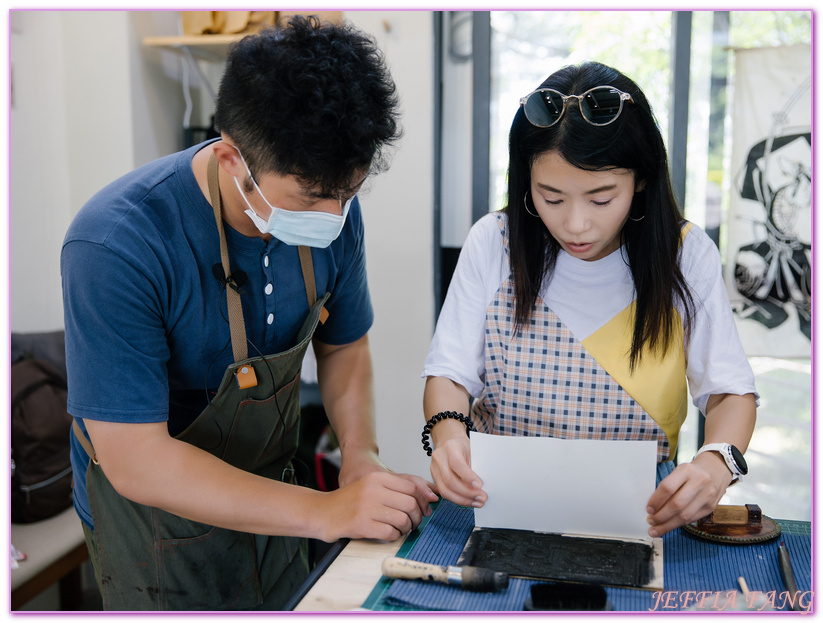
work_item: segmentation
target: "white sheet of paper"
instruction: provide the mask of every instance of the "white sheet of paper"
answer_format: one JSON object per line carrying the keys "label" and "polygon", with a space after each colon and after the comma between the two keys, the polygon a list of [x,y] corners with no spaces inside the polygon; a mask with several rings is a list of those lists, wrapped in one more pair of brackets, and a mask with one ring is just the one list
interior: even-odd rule
{"label": "white sheet of paper", "polygon": [[543,532],[649,540],[646,505],[655,488],[657,443],[652,441],[569,440],[543,437],[505,436],[471,432],[472,469],[482,480],[488,499],[483,508],[475,509],[475,524],[479,527],[520,529]]}

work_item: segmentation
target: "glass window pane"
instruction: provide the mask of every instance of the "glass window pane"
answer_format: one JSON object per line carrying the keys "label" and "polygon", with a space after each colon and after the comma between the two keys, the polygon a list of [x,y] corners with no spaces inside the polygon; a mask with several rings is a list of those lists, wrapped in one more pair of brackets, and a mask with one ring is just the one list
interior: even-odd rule
{"label": "glass window pane", "polygon": [[808,11],[732,11],[730,17],[730,44],[735,47],[762,47],[786,45],[793,45],[802,43],[811,44],[811,27],[812,13]]}
{"label": "glass window pane", "polygon": [[[723,248],[734,175],[731,170],[732,112],[735,79],[734,49],[811,44],[811,11],[738,11],[724,12],[698,11],[693,14],[687,172],[686,217],[719,238],[723,259],[727,255]],[[751,476],[728,490],[721,503],[728,504],[758,503],[769,516],[808,521],[811,517],[811,364],[809,359],[778,359],[770,357],[750,357],[756,386],[761,398],[755,430],[746,454]],[[697,447],[697,417],[693,409],[680,431],[679,461],[690,461]]]}
{"label": "glass window pane", "polygon": [[521,96],[533,90],[550,74],[563,66],[593,60],[612,66],[631,77],[645,92],[657,117],[663,136],[667,141],[670,76],[671,11],[492,11],[491,92],[490,195],[489,209],[493,211],[503,207],[506,199],[506,174],[508,162],[508,133]]}
{"label": "glass window pane", "polygon": [[[726,107],[733,93],[734,75],[733,48],[765,47],[785,45],[811,44],[811,11],[729,11],[727,18],[728,26],[724,28],[717,23],[717,16],[724,12],[696,11],[693,16],[691,58],[690,105],[688,142],[687,186],[685,216],[708,231],[717,229],[727,214],[730,194],[728,170],[731,147],[731,110]],[[724,241],[721,235],[719,242],[722,250]]]}

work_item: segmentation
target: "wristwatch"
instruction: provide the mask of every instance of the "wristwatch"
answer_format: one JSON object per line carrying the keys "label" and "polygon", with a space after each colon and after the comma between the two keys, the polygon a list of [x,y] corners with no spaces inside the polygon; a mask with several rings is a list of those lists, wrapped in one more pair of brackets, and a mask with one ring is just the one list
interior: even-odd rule
{"label": "wristwatch", "polygon": [[748,473],[748,467],[742,453],[733,445],[726,443],[711,443],[703,446],[699,449],[695,457],[704,452],[710,451],[714,451],[718,452],[725,462],[728,468],[732,473],[733,477],[732,484]]}

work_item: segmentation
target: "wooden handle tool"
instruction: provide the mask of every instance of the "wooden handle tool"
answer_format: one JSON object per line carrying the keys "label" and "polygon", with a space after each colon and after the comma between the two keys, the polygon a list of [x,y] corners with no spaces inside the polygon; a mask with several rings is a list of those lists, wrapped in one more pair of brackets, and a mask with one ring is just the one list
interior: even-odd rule
{"label": "wooden handle tool", "polygon": [[414,579],[437,582],[458,586],[468,591],[489,592],[507,588],[509,581],[509,576],[505,573],[477,567],[466,566],[462,567],[450,566],[441,566],[395,557],[385,558],[382,564],[382,572],[384,576],[399,579]]}

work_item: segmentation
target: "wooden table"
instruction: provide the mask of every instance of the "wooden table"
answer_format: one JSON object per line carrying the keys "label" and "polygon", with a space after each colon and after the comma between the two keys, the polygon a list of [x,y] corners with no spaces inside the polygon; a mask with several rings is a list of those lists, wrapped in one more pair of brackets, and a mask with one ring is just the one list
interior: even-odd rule
{"label": "wooden table", "polygon": [[392,542],[386,542],[371,540],[355,540],[341,546],[336,552],[334,547],[327,557],[326,566],[320,566],[307,582],[313,582],[311,587],[294,608],[294,611],[343,611],[360,609],[382,576],[381,567],[383,559],[396,555],[405,541],[406,536]]}
{"label": "wooden table", "polygon": [[[374,541],[342,541],[337,543],[312,572],[287,609],[306,612],[346,611],[357,610],[403,610],[403,607],[385,607],[384,596],[391,586],[391,581],[382,577],[381,568],[383,559],[393,556],[406,557],[424,532],[430,518],[425,518],[417,530],[402,538],[390,543]],[[778,520],[784,535],[811,536],[811,526],[809,522],[788,520]],[[793,565],[804,564],[798,560],[793,560]],[[795,575],[799,571],[795,565]],[[805,576],[808,583],[808,571]],[[783,583],[778,587],[783,590]]]}

